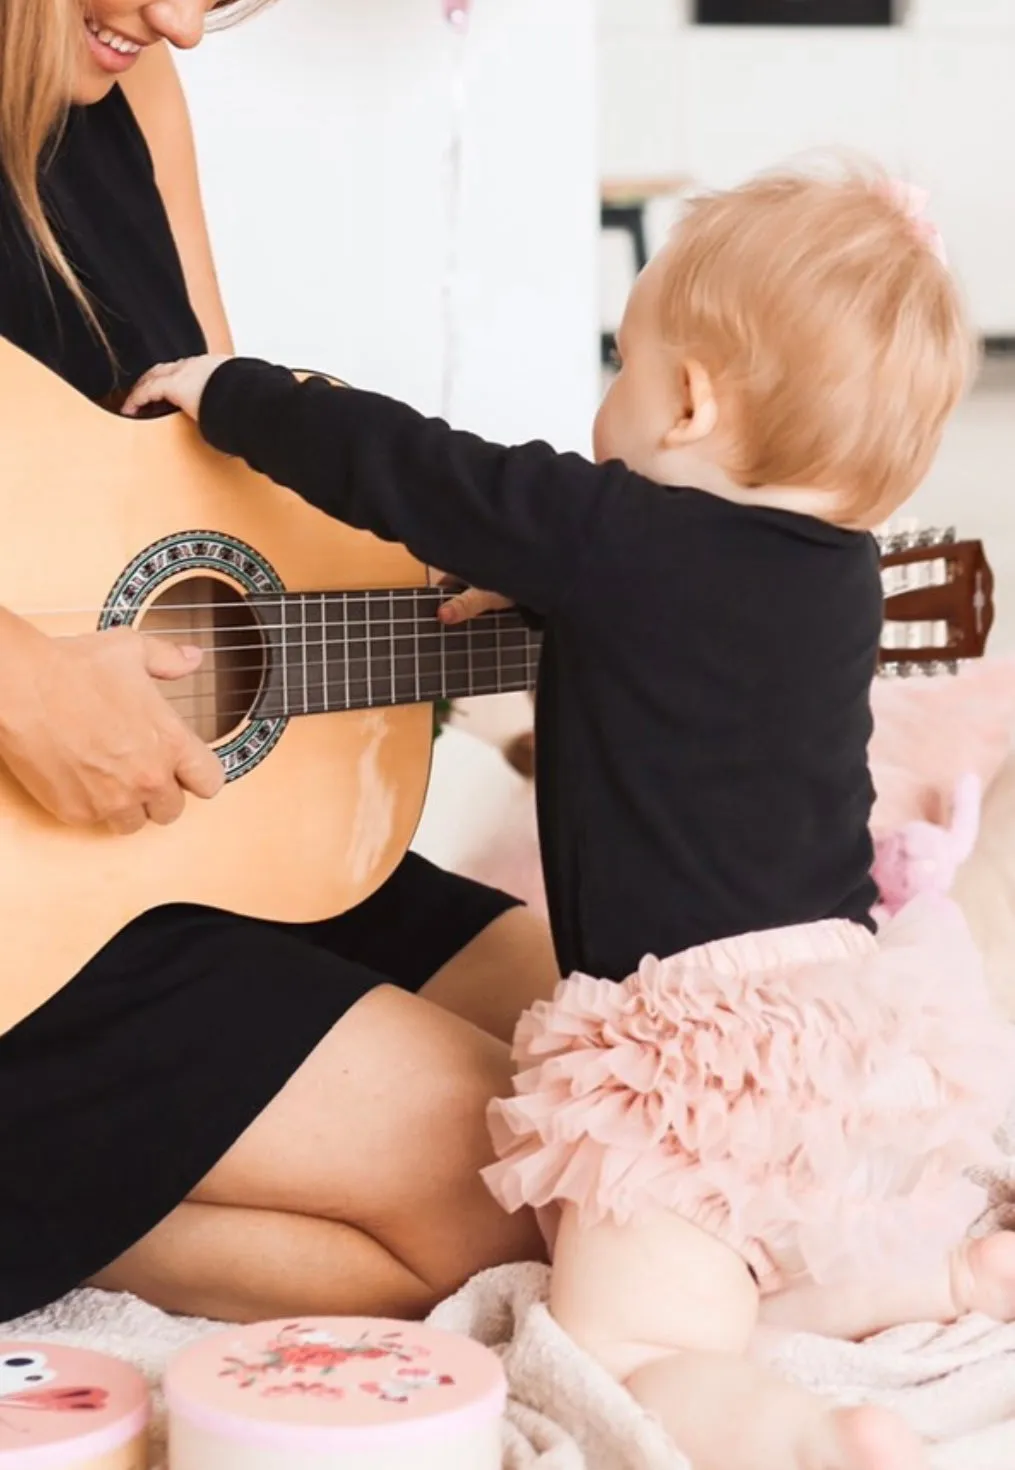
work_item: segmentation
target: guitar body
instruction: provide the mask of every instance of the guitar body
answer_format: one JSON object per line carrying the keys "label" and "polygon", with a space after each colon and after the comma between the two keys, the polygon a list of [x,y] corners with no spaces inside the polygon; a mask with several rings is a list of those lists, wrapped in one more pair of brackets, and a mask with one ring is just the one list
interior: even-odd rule
{"label": "guitar body", "polygon": [[[230,781],[214,802],[192,800],[178,823],[125,838],[100,830],[70,829],[51,818],[0,768],[0,926],[4,955],[0,997],[0,1034],[44,1003],[129,920],[158,905],[185,900],[282,921],[311,921],[347,910],[379,887],[406,853],[421,812],[430,763],[432,716],[430,704],[313,715],[310,719],[251,719],[251,661],[260,644],[244,622],[231,664],[164,687],[199,718],[190,720],[227,758]],[[119,620],[200,643],[208,624],[209,593],[222,602],[225,626],[243,623],[240,598],[251,592],[416,587],[426,584],[425,570],[404,551],[336,523],[241,464],[211,451],[181,415],[136,423],[96,408],[43,367],[6,343],[0,345],[0,602],[53,636],[93,632],[112,605],[133,610]]]}

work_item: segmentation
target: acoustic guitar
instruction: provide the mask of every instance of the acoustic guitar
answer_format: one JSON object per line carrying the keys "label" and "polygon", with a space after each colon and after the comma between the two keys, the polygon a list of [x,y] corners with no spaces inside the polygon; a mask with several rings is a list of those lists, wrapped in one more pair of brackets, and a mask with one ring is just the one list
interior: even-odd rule
{"label": "acoustic guitar", "polygon": [[[176,825],[147,828],[130,838],[62,825],[45,813],[0,766],[0,1035],[51,997],[123,925],[151,907],[174,902],[197,902],[277,921],[312,921],[353,907],[382,885],[408,849],[422,809],[431,758],[433,700],[533,687],[540,641],[516,613],[498,613],[448,629],[436,620],[441,594],[407,551],[336,523],[289,492],[207,447],[193,426],[179,414],[139,423],[98,409],[21,351],[0,341],[0,602],[52,636],[128,627],[200,645],[206,654],[198,672],[164,687],[165,696],[221,757],[228,783],[213,802],[191,801]],[[932,620],[954,616],[944,586],[909,613]],[[927,561],[933,547],[913,548]]]}
{"label": "acoustic guitar", "polygon": [[119,838],[105,830],[70,828],[49,817],[0,766],[0,1034],[49,999],[125,922],[162,903],[197,902],[284,922],[312,921],[352,908],[383,884],[410,846],[422,809],[431,760],[434,700],[533,687],[540,640],[514,611],[446,629],[436,618],[442,593],[405,549],[343,526],[235,460],[216,454],[180,414],[139,423],[97,408],[31,358],[0,341],[0,602],[52,636],[128,626],[203,647],[203,665],[190,677],[161,686],[166,697],[199,735],[218,750],[228,782],[214,802],[191,801],[178,823]]}

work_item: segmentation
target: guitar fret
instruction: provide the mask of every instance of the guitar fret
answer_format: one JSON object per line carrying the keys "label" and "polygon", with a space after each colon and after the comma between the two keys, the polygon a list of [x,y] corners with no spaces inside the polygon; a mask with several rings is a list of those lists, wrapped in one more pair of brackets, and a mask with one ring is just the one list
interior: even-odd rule
{"label": "guitar fret", "polygon": [[369,627],[369,602],[366,594],[361,593],[348,596],[349,622],[346,656],[350,672],[350,691],[349,708],[367,708],[371,706],[372,686],[372,676],[368,657],[370,640]]}
{"label": "guitar fret", "polygon": [[301,620],[301,642],[300,657],[303,688],[303,714],[318,713],[326,707],[321,698],[322,687],[326,681],[327,673],[324,651],[323,627],[319,637],[315,620],[321,613],[316,599],[300,594],[299,601]]}
{"label": "guitar fret", "polygon": [[301,654],[303,685],[303,696],[304,714],[309,713],[309,691],[307,644],[306,597],[300,597],[299,604],[301,619]]}
{"label": "guitar fret", "polygon": [[399,705],[420,702],[420,683],[417,629],[420,615],[417,589],[411,589],[412,615],[409,619],[402,616],[397,606],[392,614],[392,656],[394,697],[392,702]]}
{"label": "guitar fret", "polygon": [[327,637],[327,596],[322,592],[319,603],[321,620],[321,655],[322,677],[322,707],[325,712],[330,708],[329,667]]}
{"label": "guitar fret", "polygon": [[374,702],[373,697],[373,676],[371,642],[371,621],[370,616],[371,600],[368,593],[364,598],[364,618],[366,635],[365,646],[366,686],[367,706],[372,707]]}
{"label": "guitar fret", "polygon": [[290,712],[289,687],[289,677],[286,614],[288,599],[280,597],[279,602],[281,630],[281,657],[283,688],[282,693],[283,710]]}
{"label": "guitar fret", "polygon": [[496,642],[491,621],[480,618],[468,626],[474,630],[470,642],[470,664],[469,679],[470,687],[478,694],[497,692],[499,685],[496,658]]}
{"label": "guitar fret", "polygon": [[448,695],[447,638],[441,638],[439,645],[439,674],[438,697],[447,699]]}
{"label": "guitar fret", "polygon": [[289,685],[290,706],[297,713],[308,713],[307,703],[308,693],[305,657],[306,630],[302,614],[304,599],[299,596],[286,599],[283,621],[287,628],[288,643]]}
{"label": "guitar fret", "polygon": [[270,674],[258,707],[261,715],[291,715],[382,706],[389,707],[530,687],[539,641],[514,613],[497,613],[454,627],[444,627],[437,618],[443,596],[436,590],[424,588],[350,593],[300,593],[257,598],[265,635],[274,650]]}
{"label": "guitar fret", "polygon": [[350,668],[349,628],[349,608],[348,599],[342,598],[343,626],[343,638],[342,643],[344,683],[344,707],[348,710],[351,706]]}

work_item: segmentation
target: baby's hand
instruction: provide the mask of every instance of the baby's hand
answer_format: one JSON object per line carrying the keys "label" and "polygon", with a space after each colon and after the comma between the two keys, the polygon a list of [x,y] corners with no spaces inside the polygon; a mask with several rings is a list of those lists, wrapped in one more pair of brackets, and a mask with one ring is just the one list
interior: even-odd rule
{"label": "baby's hand", "polygon": [[217,368],[230,359],[224,356],[206,355],[155,366],[140,379],[126,399],[122,411],[125,416],[137,416],[142,409],[156,403],[168,403],[183,411],[187,416],[196,421],[198,417],[202,396],[209,380]]}
{"label": "baby's hand", "polygon": [[442,604],[439,610],[439,619],[446,624],[455,624],[467,622],[487,612],[507,609],[513,605],[511,600],[499,594],[475,588],[466,588],[457,592],[447,601]]}

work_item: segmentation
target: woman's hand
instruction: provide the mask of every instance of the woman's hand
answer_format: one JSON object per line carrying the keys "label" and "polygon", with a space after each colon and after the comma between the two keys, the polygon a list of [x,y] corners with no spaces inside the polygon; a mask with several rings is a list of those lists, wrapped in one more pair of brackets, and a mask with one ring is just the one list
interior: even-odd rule
{"label": "woman's hand", "polygon": [[143,408],[160,403],[168,403],[179,409],[192,419],[197,420],[204,391],[213,373],[229,359],[220,355],[206,355],[155,366],[139,380],[126,399],[122,411],[125,416],[136,416]]}
{"label": "woman's hand", "polygon": [[200,663],[201,651],[121,629],[69,638],[49,638],[20,620],[4,614],[0,639],[0,757],[13,775],[44,808],[63,822],[76,825],[105,824],[118,833],[134,833],[150,820],[165,825],[182,815],[186,791],[204,799],[216,795],[225,781],[219,758],[186,726],[160,692],[157,681],[173,681],[194,672]]}

